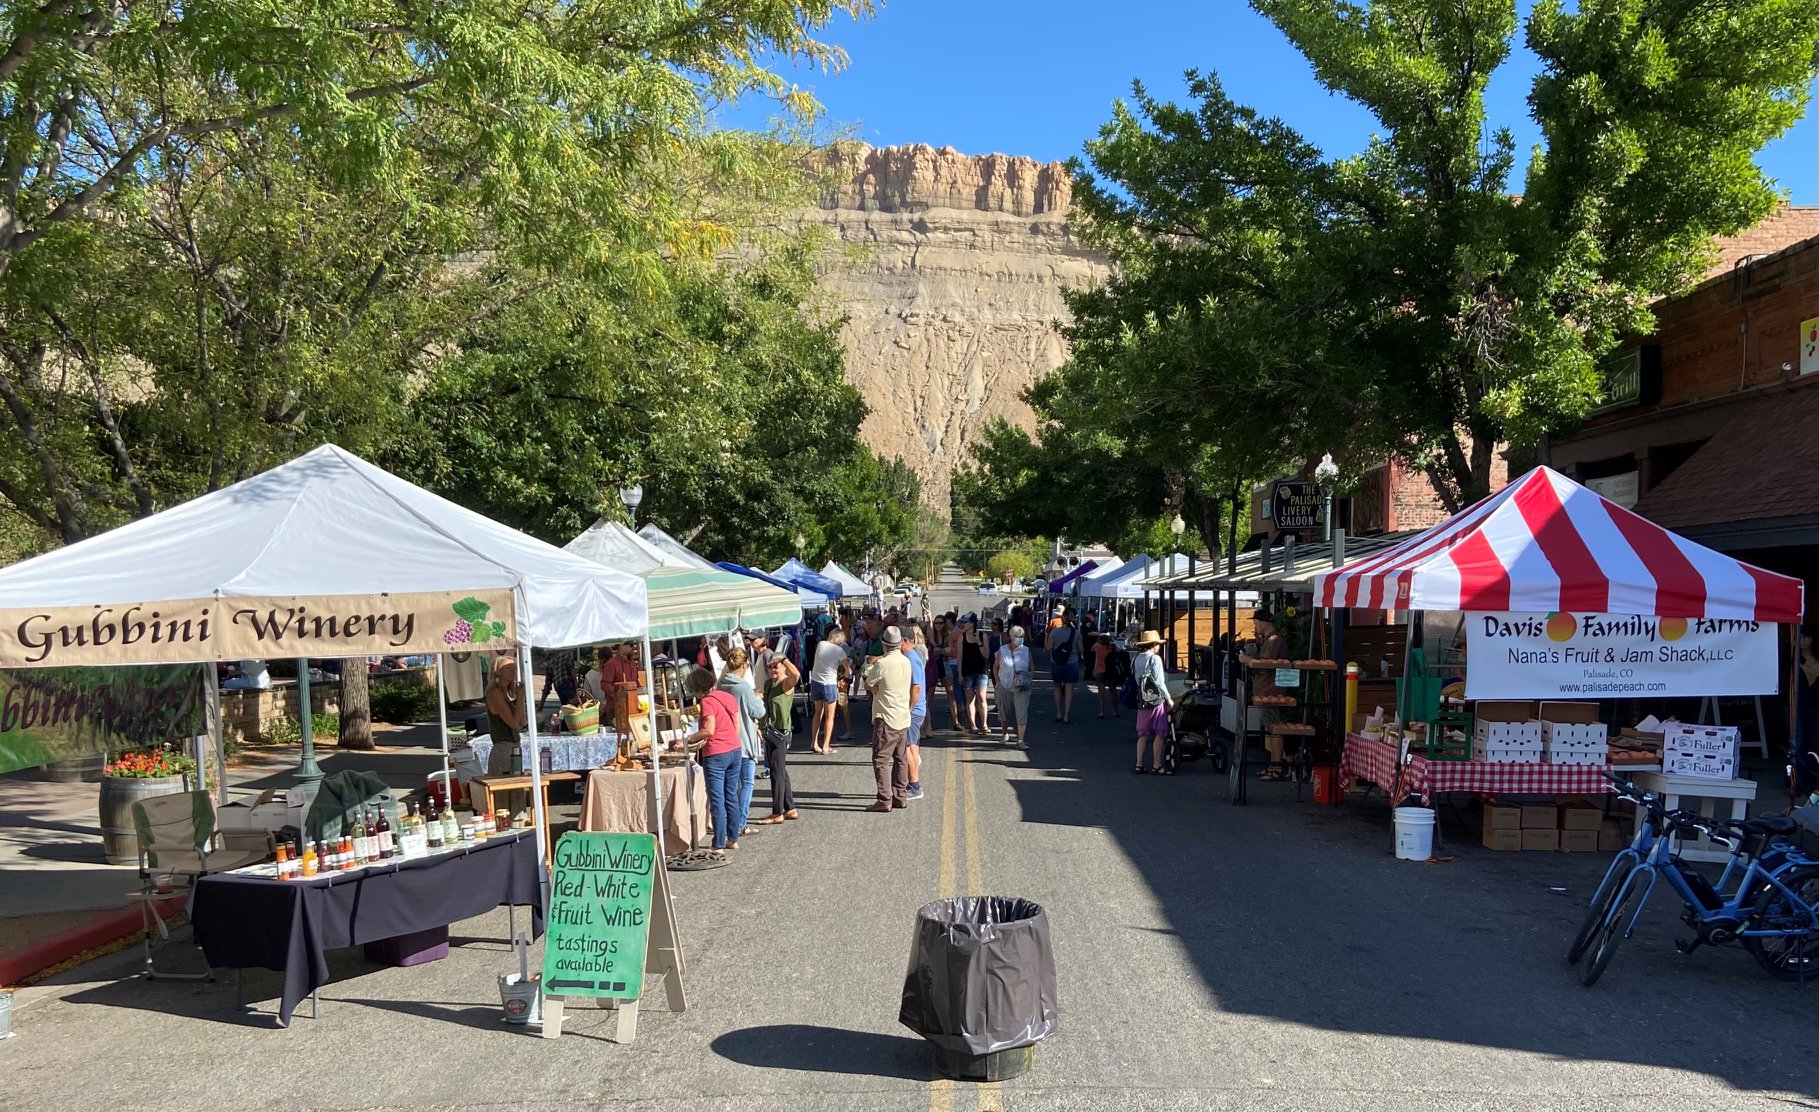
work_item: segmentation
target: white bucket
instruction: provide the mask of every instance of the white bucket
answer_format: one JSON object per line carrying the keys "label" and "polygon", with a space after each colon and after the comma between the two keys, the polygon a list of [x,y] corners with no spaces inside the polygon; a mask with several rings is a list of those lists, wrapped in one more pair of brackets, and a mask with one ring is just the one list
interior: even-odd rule
{"label": "white bucket", "polygon": [[0,1040],[12,1037],[10,1027],[14,996],[13,992],[9,990],[0,990]]}
{"label": "white bucket", "polygon": [[541,1023],[540,992],[540,974],[526,979],[517,974],[508,974],[497,977],[505,1015],[504,1022],[516,1024]]}
{"label": "white bucket", "polygon": [[1432,809],[1417,807],[1397,807],[1394,812],[1395,856],[1400,859],[1426,862],[1432,855],[1435,818],[1435,813]]}

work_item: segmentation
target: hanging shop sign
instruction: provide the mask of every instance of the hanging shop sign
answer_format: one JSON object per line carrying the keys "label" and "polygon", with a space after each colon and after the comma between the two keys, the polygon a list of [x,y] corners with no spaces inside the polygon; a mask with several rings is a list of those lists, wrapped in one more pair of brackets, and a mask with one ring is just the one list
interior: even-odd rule
{"label": "hanging shop sign", "polygon": [[1465,614],[1468,650],[1466,696],[1473,699],[1607,698],[1642,695],[1668,697],[1768,694],[1777,691],[1776,625],[1743,620],[1572,613],[1477,612]]}
{"label": "hanging shop sign", "polygon": [[131,663],[139,664],[432,653],[515,644],[516,634],[510,589],[467,593],[382,593],[368,596],[208,598],[84,607],[17,608],[0,610],[0,667],[30,668]]}
{"label": "hanging shop sign", "polygon": [[1315,531],[1323,528],[1323,495],[1317,484],[1300,481],[1282,481],[1275,484],[1271,498],[1271,518],[1278,532],[1294,532]]}

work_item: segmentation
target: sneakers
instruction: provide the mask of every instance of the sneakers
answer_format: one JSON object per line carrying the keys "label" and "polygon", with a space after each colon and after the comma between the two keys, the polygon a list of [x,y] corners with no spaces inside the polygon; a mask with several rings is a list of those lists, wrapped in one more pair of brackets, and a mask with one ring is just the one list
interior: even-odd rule
{"label": "sneakers", "polygon": [[909,800],[915,800],[923,798],[924,792],[922,787],[919,782],[914,782],[907,786],[906,797]]}

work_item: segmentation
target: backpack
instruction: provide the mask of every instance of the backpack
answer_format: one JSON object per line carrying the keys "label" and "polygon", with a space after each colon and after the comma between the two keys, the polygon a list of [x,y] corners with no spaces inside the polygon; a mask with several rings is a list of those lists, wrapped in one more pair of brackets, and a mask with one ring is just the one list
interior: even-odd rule
{"label": "backpack", "polygon": [[1127,675],[1119,692],[1118,699],[1119,705],[1128,709],[1138,709],[1141,705],[1138,692],[1138,685],[1134,674]]}
{"label": "backpack", "polygon": [[1058,665],[1064,665],[1069,662],[1078,636],[1077,630],[1072,627],[1062,627],[1072,631],[1069,637],[1050,651],[1051,663]]}
{"label": "backpack", "polygon": [[1167,697],[1166,692],[1157,682],[1151,672],[1145,668],[1139,685],[1138,696],[1141,706],[1146,709],[1153,708],[1165,702]]}

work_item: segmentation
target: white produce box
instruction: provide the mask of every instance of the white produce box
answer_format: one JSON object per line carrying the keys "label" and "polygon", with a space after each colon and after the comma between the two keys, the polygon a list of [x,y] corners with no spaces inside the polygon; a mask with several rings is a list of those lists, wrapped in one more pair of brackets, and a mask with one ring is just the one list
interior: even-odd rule
{"label": "white produce box", "polygon": [[1538,741],[1531,745],[1491,744],[1475,740],[1472,749],[1472,759],[1496,763],[1507,763],[1526,764],[1541,763],[1544,751]]}
{"label": "white produce box", "polygon": [[1608,727],[1602,723],[1565,723],[1542,721],[1542,738],[1544,745],[1553,748],[1567,748],[1572,747],[1605,749],[1608,744]]}
{"label": "white produce box", "polygon": [[1715,779],[1734,779],[1738,774],[1738,753],[1740,734],[1738,727],[1674,723],[1664,725],[1662,748],[1664,773]]}
{"label": "white produce box", "polygon": [[1549,749],[1544,752],[1545,763],[1560,765],[1587,765],[1604,766],[1608,761],[1608,750],[1601,746],[1596,748],[1586,747],[1571,747],[1555,749]]}

